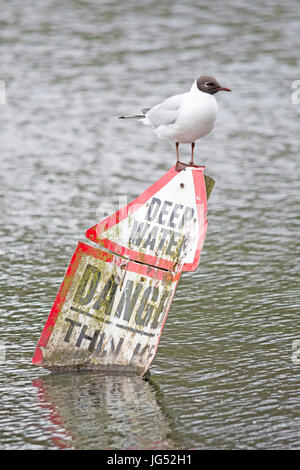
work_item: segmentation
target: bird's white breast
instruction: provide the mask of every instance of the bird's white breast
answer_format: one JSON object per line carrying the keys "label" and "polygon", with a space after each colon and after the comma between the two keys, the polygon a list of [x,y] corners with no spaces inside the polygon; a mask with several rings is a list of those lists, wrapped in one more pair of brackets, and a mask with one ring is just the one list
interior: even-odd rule
{"label": "bird's white breast", "polygon": [[214,96],[200,91],[194,83],[189,93],[186,93],[178,111],[174,124],[169,126],[162,126],[161,129],[157,129],[156,132],[159,137],[175,141],[181,143],[189,143],[194,142],[198,139],[205,136],[212,130],[217,114],[218,108],[216,100]]}

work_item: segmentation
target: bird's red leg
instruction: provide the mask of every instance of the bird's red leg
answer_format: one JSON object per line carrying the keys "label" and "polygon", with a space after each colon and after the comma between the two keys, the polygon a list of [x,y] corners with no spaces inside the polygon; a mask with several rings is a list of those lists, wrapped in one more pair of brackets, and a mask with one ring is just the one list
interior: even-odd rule
{"label": "bird's red leg", "polygon": [[193,143],[195,142],[191,143],[191,158],[190,165],[194,165],[194,153],[195,143]]}
{"label": "bird's red leg", "polygon": [[176,163],[175,170],[178,172],[186,168],[188,165],[179,161],[179,142],[176,142],[176,149],[177,161]]}
{"label": "bird's red leg", "polygon": [[177,163],[179,163],[179,144],[180,143],[176,142],[176,151],[177,159]]}
{"label": "bird's red leg", "polygon": [[177,160],[176,165],[175,167],[176,171],[180,171],[182,168],[181,169],[181,164],[179,160],[179,142],[176,142],[176,152]]}

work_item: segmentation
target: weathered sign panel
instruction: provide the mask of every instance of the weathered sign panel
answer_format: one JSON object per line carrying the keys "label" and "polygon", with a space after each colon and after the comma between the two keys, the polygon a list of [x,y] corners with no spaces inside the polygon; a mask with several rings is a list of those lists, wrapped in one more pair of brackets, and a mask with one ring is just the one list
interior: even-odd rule
{"label": "weathered sign panel", "polygon": [[174,167],[159,180],[133,201],[115,213],[88,230],[86,234],[88,238],[113,252],[136,261],[168,270],[173,272],[184,271],[193,271],[198,267],[207,227],[207,199],[204,175],[204,167],[187,167],[184,171],[177,172]]}
{"label": "weathered sign panel", "polygon": [[132,371],[141,375],[146,372],[156,353],[161,333],[181,272],[172,273],[153,267],[143,265],[79,242],[42,333],[33,358],[33,363],[52,369],[97,368],[108,370]]}

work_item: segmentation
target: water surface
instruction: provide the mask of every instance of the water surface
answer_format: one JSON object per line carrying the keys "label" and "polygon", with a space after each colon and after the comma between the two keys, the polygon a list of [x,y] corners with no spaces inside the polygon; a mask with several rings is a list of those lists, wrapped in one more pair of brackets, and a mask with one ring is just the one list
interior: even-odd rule
{"label": "water surface", "polygon": [[[295,0],[266,2],[233,0],[227,2],[127,1],[16,1],[0,2],[0,79],[5,82],[7,103],[0,105],[1,308],[0,445],[1,449],[140,449],[144,448],[299,449],[299,365],[292,357],[294,340],[299,340],[299,128],[300,104],[292,103],[292,81],[299,79],[299,3]],[[120,198],[135,198],[174,164],[176,151],[170,143],[157,140],[150,129],[135,122],[118,121],[117,115],[137,112],[173,94],[188,90],[195,77],[208,72],[234,91],[217,95],[220,111],[215,130],[196,145],[196,161],[207,166],[207,172],[217,181],[209,201],[208,230],[199,270],[182,275],[151,371],[151,382],[131,377],[105,377],[94,374],[49,375],[48,371],[31,365],[31,357],[78,239],[85,241],[85,233],[103,214],[116,209]],[[188,161],[189,146],[182,146],[182,160]]]}

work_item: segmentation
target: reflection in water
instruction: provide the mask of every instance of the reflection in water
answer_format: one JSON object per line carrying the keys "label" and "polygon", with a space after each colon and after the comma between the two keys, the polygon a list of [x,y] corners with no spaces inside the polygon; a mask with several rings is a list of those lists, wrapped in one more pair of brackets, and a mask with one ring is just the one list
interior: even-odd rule
{"label": "reflection in water", "polygon": [[59,448],[88,449],[173,449],[177,446],[170,436],[172,432],[169,420],[163,412],[156,399],[156,391],[152,383],[135,376],[125,376],[105,375],[90,373],[78,373],[74,374],[52,374],[33,380],[32,385],[36,387],[40,407],[48,410],[48,420],[51,424],[51,437],[53,444]]}

